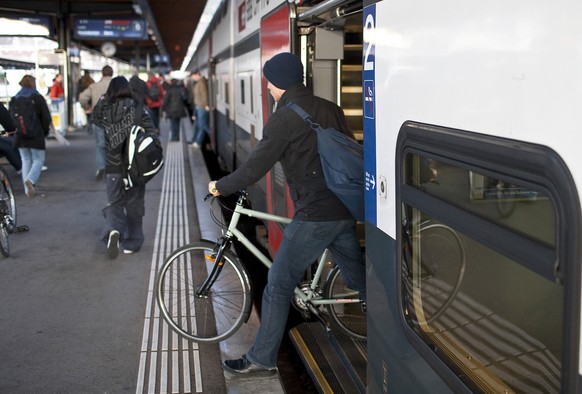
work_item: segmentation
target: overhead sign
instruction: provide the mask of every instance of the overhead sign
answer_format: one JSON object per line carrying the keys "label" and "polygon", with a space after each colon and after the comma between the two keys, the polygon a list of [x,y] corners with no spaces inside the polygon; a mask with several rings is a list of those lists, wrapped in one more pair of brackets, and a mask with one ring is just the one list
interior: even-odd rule
{"label": "overhead sign", "polygon": [[140,40],[147,39],[147,23],[144,19],[136,18],[120,18],[116,19],[110,18],[76,18],[74,26],[74,35],[76,39],[131,39]]}
{"label": "overhead sign", "polygon": [[50,36],[51,28],[50,20],[48,16],[38,15],[31,16],[9,15],[0,15],[0,35],[15,36]]}

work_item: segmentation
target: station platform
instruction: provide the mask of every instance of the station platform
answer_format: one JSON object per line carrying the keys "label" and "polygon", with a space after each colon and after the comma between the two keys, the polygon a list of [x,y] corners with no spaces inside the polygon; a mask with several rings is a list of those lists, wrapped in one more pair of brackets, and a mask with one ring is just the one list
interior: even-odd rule
{"label": "station platform", "polygon": [[105,184],[95,180],[95,138],[80,128],[66,134],[66,140],[47,139],[47,170],[42,173],[35,198],[26,198],[20,176],[9,164],[2,162],[11,180],[16,198],[17,225],[27,225],[31,231],[10,235],[11,257],[0,259],[0,298],[4,301],[0,313],[0,392],[21,393],[57,392],[62,393],[284,393],[294,392],[284,389],[279,375],[269,378],[235,378],[221,370],[221,360],[240,357],[252,345],[258,322],[256,314],[237,334],[220,344],[202,345],[182,340],[160,318],[153,291],[157,269],[170,251],[188,242],[203,238],[213,239],[220,235],[218,226],[210,219],[209,203],[203,202],[209,178],[201,152],[185,144],[188,136],[182,134],[180,142],[168,142],[169,121],[161,121],[161,138],[165,148],[165,169],[146,186],[146,212],[144,218],[145,242],[140,252],[128,255],[121,254],[114,260],[108,259],[104,242],[100,240],[104,222],[101,211],[105,202]]}

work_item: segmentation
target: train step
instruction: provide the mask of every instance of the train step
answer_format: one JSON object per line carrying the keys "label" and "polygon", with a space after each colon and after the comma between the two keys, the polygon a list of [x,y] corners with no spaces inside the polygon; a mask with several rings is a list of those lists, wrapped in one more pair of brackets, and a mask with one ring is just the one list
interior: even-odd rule
{"label": "train step", "polygon": [[367,345],[366,341],[352,339],[340,332],[333,332],[327,333],[321,323],[317,322],[299,324],[298,326],[290,330],[290,337],[295,347],[319,391],[324,394],[331,393],[366,393],[366,386]]}

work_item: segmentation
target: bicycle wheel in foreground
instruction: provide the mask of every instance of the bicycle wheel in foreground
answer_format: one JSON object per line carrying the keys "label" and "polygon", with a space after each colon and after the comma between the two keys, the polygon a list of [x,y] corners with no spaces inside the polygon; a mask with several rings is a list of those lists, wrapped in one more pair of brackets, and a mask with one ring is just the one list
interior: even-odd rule
{"label": "bicycle wheel in foreground", "polygon": [[346,287],[340,270],[337,265],[330,273],[325,286],[325,298],[347,301],[347,302],[326,305],[328,312],[332,318],[335,326],[339,328],[352,337],[363,340],[367,338],[367,325],[366,314],[363,310],[360,302],[358,292]]}
{"label": "bicycle wheel in foreground", "polygon": [[9,178],[7,174],[4,169],[0,165],[0,200],[5,202],[8,214],[10,218],[8,225],[8,232],[12,233],[16,227],[16,206],[15,199]]}
{"label": "bicycle wheel in foreground", "polygon": [[156,296],[163,317],[173,330],[183,337],[196,342],[213,343],[221,341],[233,335],[247,319],[252,305],[250,283],[247,273],[235,255],[228,251],[224,254],[220,273],[206,291],[201,291],[202,286],[208,279],[215,266],[216,251],[219,245],[205,240],[180,247],[167,258],[158,275],[156,286]]}

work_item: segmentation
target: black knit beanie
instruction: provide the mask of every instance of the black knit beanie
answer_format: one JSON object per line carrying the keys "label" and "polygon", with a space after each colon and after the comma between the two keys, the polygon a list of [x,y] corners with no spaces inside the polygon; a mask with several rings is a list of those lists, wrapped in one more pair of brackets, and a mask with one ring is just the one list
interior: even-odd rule
{"label": "black knit beanie", "polygon": [[266,62],[263,68],[263,72],[267,80],[280,89],[286,90],[295,85],[303,84],[303,67],[299,58],[291,53],[285,52],[276,55]]}

